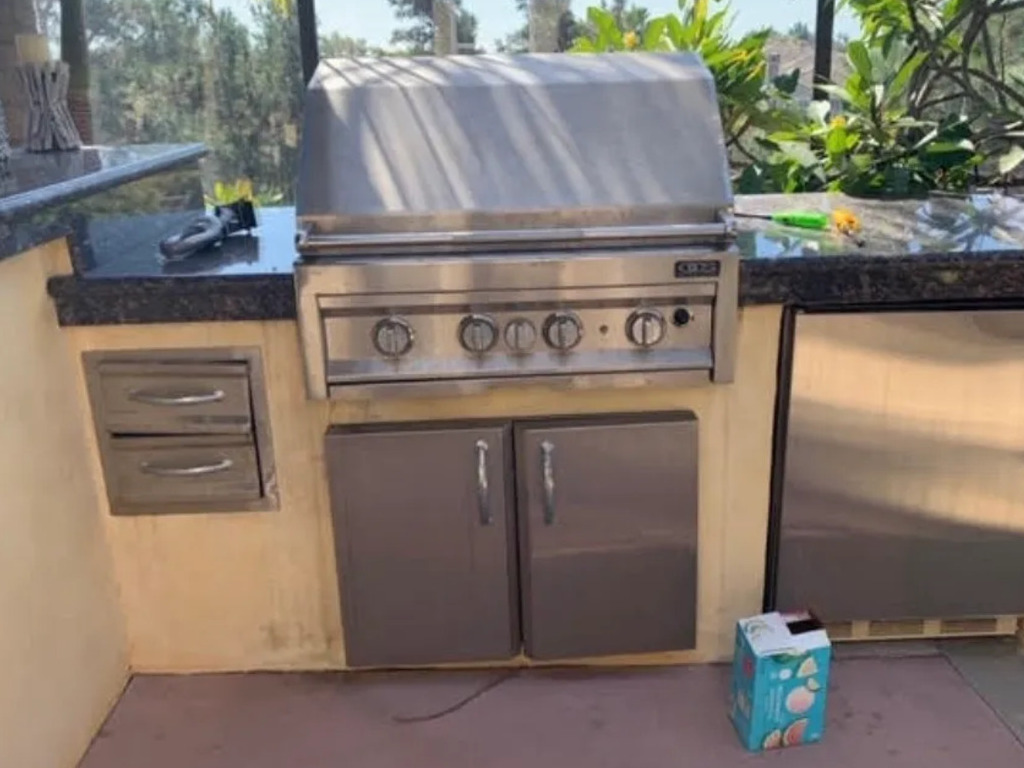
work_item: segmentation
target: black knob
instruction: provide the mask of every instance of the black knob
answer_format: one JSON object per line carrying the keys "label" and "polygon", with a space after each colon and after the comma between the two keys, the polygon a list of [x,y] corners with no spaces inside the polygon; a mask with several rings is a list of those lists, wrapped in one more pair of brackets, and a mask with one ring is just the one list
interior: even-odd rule
{"label": "black knob", "polygon": [[692,313],[686,308],[677,308],[673,315],[673,322],[675,325],[680,327],[688,325],[692,319]]}

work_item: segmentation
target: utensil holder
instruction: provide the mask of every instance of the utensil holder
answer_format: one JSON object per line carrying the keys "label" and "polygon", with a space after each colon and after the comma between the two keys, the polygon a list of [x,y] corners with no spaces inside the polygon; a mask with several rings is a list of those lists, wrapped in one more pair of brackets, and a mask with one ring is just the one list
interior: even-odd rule
{"label": "utensil holder", "polygon": [[28,101],[28,114],[26,132],[26,150],[33,152],[66,151],[79,149],[82,145],[81,138],[69,111],[67,99],[70,74],[69,66],[65,62],[50,61],[42,63],[23,63],[17,67]]}

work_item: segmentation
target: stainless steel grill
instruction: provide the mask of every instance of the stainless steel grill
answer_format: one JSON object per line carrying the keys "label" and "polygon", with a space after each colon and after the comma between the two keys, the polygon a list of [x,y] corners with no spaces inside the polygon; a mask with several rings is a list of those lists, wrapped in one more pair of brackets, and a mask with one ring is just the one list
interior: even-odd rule
{"label": "stainless steel grill", "polygon": [[739,260],[732,244],[731,197],[726,154],[712,78],[698,58],[685,54],[620,54],[576,56],[559,54],[323,61],[306,96],[298,207],[300,263],[297,267],[299,313],[311,396],[365,398],[385,395],[454,394],[524,383],[573,388],[732,381]]}

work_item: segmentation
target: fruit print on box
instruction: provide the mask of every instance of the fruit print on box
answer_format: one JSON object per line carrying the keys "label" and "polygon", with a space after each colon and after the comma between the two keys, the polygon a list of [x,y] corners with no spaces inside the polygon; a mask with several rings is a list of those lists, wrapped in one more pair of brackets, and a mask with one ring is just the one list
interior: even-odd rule
{"label": "fruit print on box", "polygon": [[762,751],[816,742],[822,738],[825,726],[827,686],[832,646],[823,627],[811,614],[785,614],[774,613],[742,620],[737,625],[733,670],[731,718],[745,746],[752,751]]}

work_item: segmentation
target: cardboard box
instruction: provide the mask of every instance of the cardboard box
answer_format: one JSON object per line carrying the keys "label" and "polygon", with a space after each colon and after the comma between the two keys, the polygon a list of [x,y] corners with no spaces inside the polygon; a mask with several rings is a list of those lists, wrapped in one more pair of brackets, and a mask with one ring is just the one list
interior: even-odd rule
{"label": "cardboard box", "polygon": [[816,742],[823,737],[826,719],[826,704],[832,645],[823,626],[811,613],[789,614],[773,613],[738,621],[733,666],[731,718],[745,746],[753,752]]}

